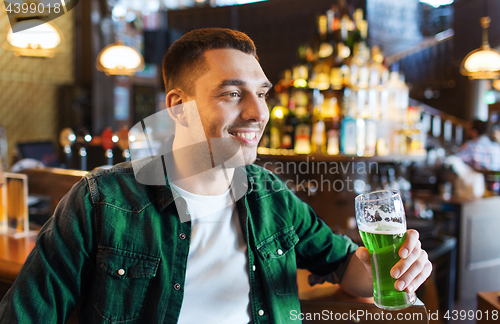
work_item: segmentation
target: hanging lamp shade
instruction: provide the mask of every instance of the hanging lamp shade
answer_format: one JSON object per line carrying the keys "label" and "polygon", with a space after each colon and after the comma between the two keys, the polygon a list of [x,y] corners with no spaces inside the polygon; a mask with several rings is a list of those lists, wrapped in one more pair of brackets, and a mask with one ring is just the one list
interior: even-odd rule
{"label": "hanging lamp shade", "polygon": [[495,90],[500,91],[500,79],[495,79],[497,80],[492,81],[492,86]]}
{"label": "hanging lamp shade", "polygon": [[104,72],[108,75],[132,75],[144,69],[144,60],[140,52],[136,49],[130,46],[125,45],[123,42],[116,42],[116,43],[106,46],[99,54],[96,61],[96,68],[100,71]]}
{"label": "hanging lamp shade", "polygon": [[462,62],[460,68],[461,75],[467,76],[471,79],[494,79],[499,77],[500,73],[500,52],[490,48],[488,41],[488,36],[487,32],[490,22],[490,17],[481,17],[481,23],[483,30],[483,43],[481,47],[469,53]]}
{"label": "hanging lamp shade", "polygon": [[56,52],[61,52],[64,48],[64,38],[62,33],[56,25],[51,22],[46,22],[39,19],[31,19],[20,21],[15,24],[17,32],[13,32],[12,28],[8,28],[3,46],[6,50],[13,51],[19,56],[46,57],[53,57]]}

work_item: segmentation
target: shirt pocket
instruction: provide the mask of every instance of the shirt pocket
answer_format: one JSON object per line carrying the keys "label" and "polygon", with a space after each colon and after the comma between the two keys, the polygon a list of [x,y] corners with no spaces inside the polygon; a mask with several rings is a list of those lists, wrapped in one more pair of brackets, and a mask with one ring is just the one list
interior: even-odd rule
{"label": "shirt pocket", "polygon": [[296,282],[296,259],[294,247],[300,239],[295,232],[293,227],[290,227],[275,234],[263,241],[257,245],[257,250],[263,262],[266,273],[271,283],[275,293],[278,295],[286,295],[294,293],[297,289]]}
{"label": "shirt pocket", "polygon": [[101,316],[111,323],[122,323],[139,319],[142,315],[145,299],[151,279],[155,277],[160,259],[156,257],[109,247],[101,247],[98,252],[97,257],[97,266],[93,304]]}

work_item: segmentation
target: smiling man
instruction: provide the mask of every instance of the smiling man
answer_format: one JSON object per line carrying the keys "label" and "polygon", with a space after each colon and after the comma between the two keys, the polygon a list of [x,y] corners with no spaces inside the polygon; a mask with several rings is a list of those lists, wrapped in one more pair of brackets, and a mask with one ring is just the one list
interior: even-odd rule
{"label": "smiling man", "polygon": [[[36,245],[15,282],[0,304],[0,323],[61,323],[78,305],[81,323],[293,323],[291,311],[300,312],[296,279],[297,267],[311,270],[315,281],[329,279],[352,295],[369,296],[373,292],[369,254],[365,248],[359,248],[347,237],[333,234],[329,227],[317,217],[309,206],[300,200],[273,174],[255,165],[257,145],[270,115],[265,100],[271,85],[260,66],[252,40],[242,32],[214,28],[191,31],[173,44],[165,56],[163,65],[168,113],[176,123],[175,136],[167,142],[169,153],[155,159],[162,162],[167,185],[156,186],[142,184],[135,179],[132,163],[119,164],[111,169],[90,172],[63,198],[54,215],[41,230]],[[417,232],[409,230],[400,251],[401,259],[391,271],[399,290],[415,291],[430,274],[432,266],[421,247]],[[216,147],[219,140],[236,149],[222,159]],[[235,196],[241,182],[237,172],[244,174],[244,192]],[[168,154],[168,167],[164,162]]]}

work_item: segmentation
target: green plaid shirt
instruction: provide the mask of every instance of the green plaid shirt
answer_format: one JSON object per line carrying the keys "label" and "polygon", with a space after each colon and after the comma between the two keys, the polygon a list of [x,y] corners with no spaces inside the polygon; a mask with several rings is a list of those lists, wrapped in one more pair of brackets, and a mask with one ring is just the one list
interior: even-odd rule
{"label": "green plaid shirt", "polygon": [[[145,186],[136,181],[131,163],[122,163],[111,169],[91,172],[75,185],[59,204],[54,215],[41,229],[35,246],[14,283],[0,303],[0,323],[19,324],[39,323],[48,324],[62,323],[78,307],[81,324],[112,323],[176,323],[181,309],[190,241],[191,222],[181,222],[175,200],[179,199],[185,205],[183,198],[166,186]],[[254,165],[245,167],[248,178],[248,185],[245,195],[236,203],[248,248],[251,314],[253,323],[296,323],[290,319],[290,311],[300,311],[296,279],[296,268],[304,268],[319,276],[327,276],[334,281],[339,281],[356,246],[351,240],[343,236],[333,234],[328,226],[316,216],[312,209],[288,190],[282,181],[266,170]]]}

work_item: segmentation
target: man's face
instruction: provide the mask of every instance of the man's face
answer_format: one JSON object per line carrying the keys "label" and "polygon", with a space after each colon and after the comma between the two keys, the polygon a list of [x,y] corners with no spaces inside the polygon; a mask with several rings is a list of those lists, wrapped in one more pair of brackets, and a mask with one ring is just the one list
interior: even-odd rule
{"label": "man's face", "polygon": [[269,117],[269,112],[266,102],[266,94],[272,86],[255,57],[234,49],[217,49],[205,51],[204,55],[208,71],[194,81],[194,96],[188,96],[188,100],[195,100],[206,138],[232,138],[240,143],[243,153],[245,164],[251,164],[256,160],[257,146]]}

